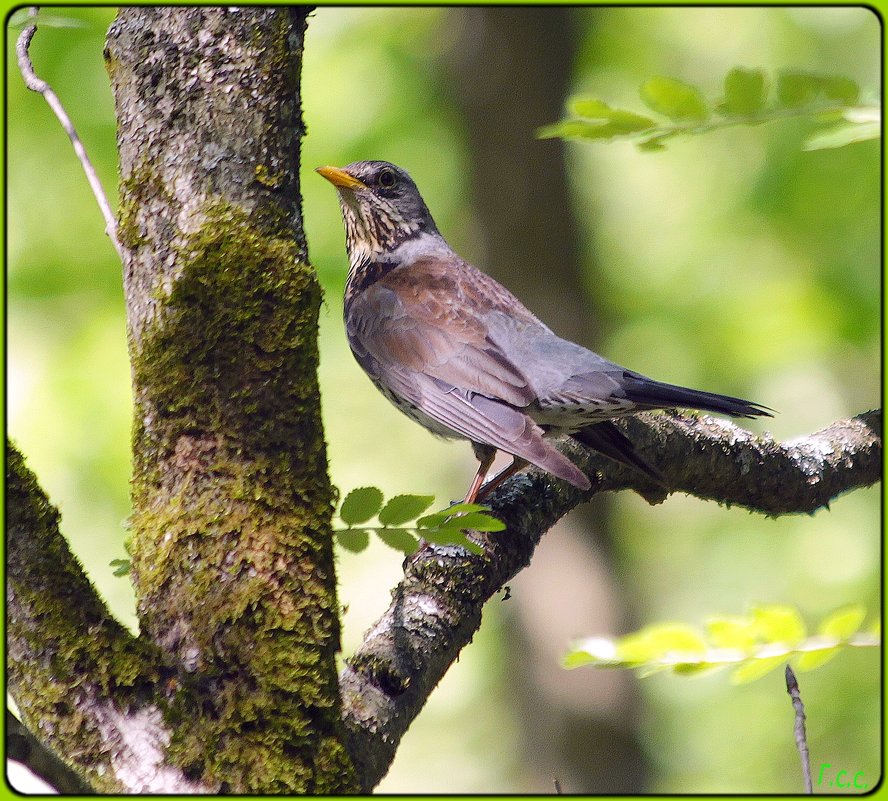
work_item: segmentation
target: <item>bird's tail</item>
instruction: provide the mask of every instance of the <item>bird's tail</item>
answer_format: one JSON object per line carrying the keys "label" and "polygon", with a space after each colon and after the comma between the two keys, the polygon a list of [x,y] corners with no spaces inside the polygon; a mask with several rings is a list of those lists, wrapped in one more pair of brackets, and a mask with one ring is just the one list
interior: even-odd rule
{"label": "bird's tail", "polygon": [[735,417],[752,418],[762,416],[772,416],[772,410],[760,404],[740,398],[701,391],[655,381],[640,375],[631,374],[626,377],[623,387],[626,398],[639,406],[652,409],[678,407],[729,415]]}
{"label": "bird's tail", "polygon": [[570,435],[584,445],[599,452],[617,462],[638,470],[660,485],[666,486],[666,481],[662,473],[639,455],[631,442],[614,423],[607,421],[589,426]]}

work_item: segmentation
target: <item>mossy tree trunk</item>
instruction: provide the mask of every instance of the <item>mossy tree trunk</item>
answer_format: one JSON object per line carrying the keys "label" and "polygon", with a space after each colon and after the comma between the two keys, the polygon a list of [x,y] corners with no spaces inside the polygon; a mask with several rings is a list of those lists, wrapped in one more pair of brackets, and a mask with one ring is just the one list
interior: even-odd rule
{"label": "mossy tree trunk", "polygon": [[[141,633],[138,643],[112,625],[109,635],[119,638],[129,683],[149,695],[160,733],[153,739],[155,772],[168,771],[167,783],[110,774],[102,790],[324,793],[356,787],[351,761],[344,749],[335,660],[339,645],[339,624],[330,523],[333,492],[328,476],[317,380],[317,318],[322,293],[307,257],[298,180],[301,122],[300,70],[307,9],[199,9],[128,8],[121,11],[108,34],[105,54],[116,105],[121,178],[120,227],[134,399],[132,561]],[[125,666],[100,646],[78,648],[75,625],[60,658],[83,652],[80,663],[109,672],[106,689]],[[106,700],[124,718],[134,708],[133,687]],[[55,744],[69,755],[78,749],[73,736]],[[40,730],[46,717],[24,714]],[[105,621],[105,609],[98,605],[90,617]],[[101,752],[101,737],[85,750]]]}
{"label": "mossy tree trunk", "polygon": [[332,489],[328,476],[317,381],[317,317],[322,295],[314,271],[308,264],[298,180],[301,122],[300,68],[307,9],[130,9],[123,9],[108,34],[106,57],[117,109],[121,180],[121,238],[125,253],[125,287],[135,403],[132,540],[133,572],[142,631],[174,660],[189,691],[170,704],[177,731],[170,749],[174,760],[237,792],[327,792],[349,788],[350,765],[341,745],[335,664],[339,627],[330,524]]}

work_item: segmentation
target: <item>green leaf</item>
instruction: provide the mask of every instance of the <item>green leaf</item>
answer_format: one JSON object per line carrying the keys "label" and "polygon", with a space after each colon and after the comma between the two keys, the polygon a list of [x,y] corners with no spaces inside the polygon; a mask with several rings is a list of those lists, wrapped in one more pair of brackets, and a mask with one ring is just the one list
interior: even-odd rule
{"label": "green leaf", "polygon": [[436,528],[445,521],[449,515],[446,511],[439,511],[426,516],[421,517],[417,520],[416,527],[419,529]]}
{"label": "green leaf", "polygon": [[397,526],[414,519],[429,508],[434,501],[434,496],[402,494],[394,497],[388,501],[378,514],[379,521],[385,526]]}
{"label": "green leaf", "polygon": [[815,669],[828,662],[840,652],[840,648],[837,646],[832,648],[805,652],[801,653],[796,661],[796,667],[799,672],[807,672]]}
{"label": "green leaf", "polygon": [[366,522],[380,511],[383,503],[383,493],[376,487],[363,487],[352,490],[344,499],[339,512],[340,518],[349,526]]}
{"label": "green leaf", "polygon": [[881,122],[856,123],[852,122],[844,122],[817,132],[807,138],[802,146],[802,150],[809,151],[838,148],[858,142],[867,141],[881,138]]}
{"label": "green leaf", "polygon": [[756,644],[756,636],[753,622],[749,618],[741,616],[721,616],[709,618],[706,622],[706,632],[712,644],[719,648],[727,648],[740,650],[746,652],[750,651]]}
{"label": "green leaf", "polygon": [[451,517],[437,526],[439,530],[447,529],[470,530],[489,532],[503,531],[507,527],[504,523],[491,515],[480,512],[471,512],[467,514]]}
{"label": "green leaf", "polygon": [[376,531],[377,536],[388,546],[405,554],[411,554],[416,551],[418,544],[418,539],[404,529],[386,529]]}
{"label": "green leaf", "polygon": [[471,540],[459,529],[443,529],[437,528],[428,530],[423,532],[423,538],[430,542],[441,545],[458,545],[463,547],[475,554],[483,554],[483,548],[479,545]]}
{"label": "green leaf", "polygon": [[647,626],[633,634],[626,635],[617,642],[617,658],[624,662],[642,663],[660,660],[667,656],[670,662],[686,661],[695,661],[694,657],[704,654],[708,648],[700,633],[694,627],[681,623],[661,623]]}
{"label": "green leaf", "polygon": [[821,622],[818,628],[818,633],[824,636],[842,640],[846,640],[859,631],[862,623],[866,616],[866,608],[860,604],[851,604],[834,611]]}
{"label": "green leaf", "polygon": [[752,616],[758,638],[767,643],[780,643],[792,646],[802,641],[806,635],[806,627],[798,611],[793,607],[777,605],[753,607]]}
{"label": "green leaf", "polygon": [[837,76],[827,76],[797,71],[783,71],[777,78],[777,97],[780,105],[787,108],[797,108],[813,104],[818,101],[828,101],[848,105],[855,103],[859,95],[859,88],[851,79]]}
{"label": "green leaf", "polygon": [[114,576],[123,576],[129,574],[131,571],[131,560],[127,559],[114,559],[109,562],[109,565],[114,568],[113,573]]}
{"label": "green leaf", "polygon": [[488,506],[481,504],[460,502],[452,505],[438,512],[446,516],[467,512],[479,512],[477,511],[489,512],[490,508]]}
{"label": "green leaf", "polygon": [[347,530],[339,530],[335,531],[335,535],[341,546],[350,551],[356,553],[360,553],[368,547],[369,543],[369,534],[366,530],[360,529],[349,529]]}
{"label": "green leaf", "polygon": [[675,121],[702,121],[708,118],[708,109],[705,99],[698,89],[674,78],[660,76],[656,76],[644,82],[640,88],[641,99],[651,109],[666,116]]}
{"label": "green leaf", "polygon": [[742,116],[754,114],[764,108],[766,97],[764,72],[760,70],[749,70],[737,67],[729,71],[724,79],[724,102],[717,107],[722,114]]}
{"label": "green leaf", "polygon": [[614,134],[635,132],[655,127],[656,123],[652,118],[638,114],[628,110],[612,108],[602,101],[594,98],[582,98],[572,101],[570,107],[571,111],[578,116],[608,124]]}
{"label": "green leaf", "polygon": [[741,664],[731,672],[731,682],[734,684],[741,684],[750,683],[766,675],[778,667],[786,663],[786,655],[776,656],[750,660]]}

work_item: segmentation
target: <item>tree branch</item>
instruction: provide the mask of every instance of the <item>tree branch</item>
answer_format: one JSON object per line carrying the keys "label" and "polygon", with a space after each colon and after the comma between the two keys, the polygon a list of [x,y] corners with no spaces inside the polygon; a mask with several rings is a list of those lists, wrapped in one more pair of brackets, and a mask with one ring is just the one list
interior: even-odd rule
{"label": "tree branch", "polygon": [[[480,536],[486,551],[477,557],[458,547],[427,546],[405,562],[404,578],[393,592],[393,603],[368,633],[339,676],[344,718],[349,734],[349,748],[367,792],[386,774],[401,738],[440,679],[479,627],[484,603],[528,563],[543,533],[577,504],[604,490],[633,489],[655,504],[668,495],[637,472],[622,467],[573,443],[565,443],[565,450],[594,481],[590,491],[583,493],[534,469],[518,474],[488,499],[493,513],[507,524],[506,532]],[[815,511],[843,492],[875,483],[882,476],[881,411],[873,411],[836,423],[813,435],[781,444],[765,436],[758,437],[730,423],[706,417],[641,414],[620,423],[642,455],[654,462],[670,480],[671,491],[679,491],[773,515]]]}
{"label": "tree branch", "polygon": [[15,716],[7,708],[5,721],[6,733],[6,756],[10,759],[23,764],[35,774],[52,786],[58,792],[63,794],[92,795],[94,791],[81,778],[78,774],[70,769],[53,753],[39,742]]}
{"label": "tree branch", "polygon": [[55,114],[71,141],[77,156],[80,161],[105,222],[105,230],[121,260],[124,256],[117,236],[117,223],[104,189],[70,118],[58,97],[48,83],[37,76],[30,59],[29,48],[37,27],[36,17],[38,12],[38,7],[29,7],[29,17],[36,20],[24,28],[17,41],[16,50],[19,68],[27,88],[42,95],[50,108]]}
{"label": "tree branch", "polygon": [[162,668],[158,651],[147,643],[133,638],[109,613],[68,548],[58,529],[58,512],[52,507],[16,449],[7,443],[7,631],[8,687],[27,727],[97,792],[132,792],[177,793],[209,790],[185,778],[181,772],[164,764],[164,754],[171,735],[164,722],[162,688],[169,673]]}

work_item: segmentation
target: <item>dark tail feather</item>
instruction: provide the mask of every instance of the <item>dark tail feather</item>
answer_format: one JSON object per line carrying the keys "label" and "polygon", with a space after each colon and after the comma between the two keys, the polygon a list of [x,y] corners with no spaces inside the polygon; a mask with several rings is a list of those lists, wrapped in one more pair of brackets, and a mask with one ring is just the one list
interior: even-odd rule
{"label": "dark tail feather", "polygon": [[637,454],[632,443],[613,422],[601,422],[585,428],[573,434],[573,438],[588,447],[601,453],[619,463],[636,469],[643,473],[660,485],[666,486],[665,478],[658,470]]}
{"label": "dark tail feather", "polygon": [[643,407],[654,408],[678,407],[718,413],[736,417],[752,418],[760,416],[772,416],[772,409],[754,402],[735,397],[700,391],[663,383],[639,375],[627,374],[623,388],[627,399]]}

